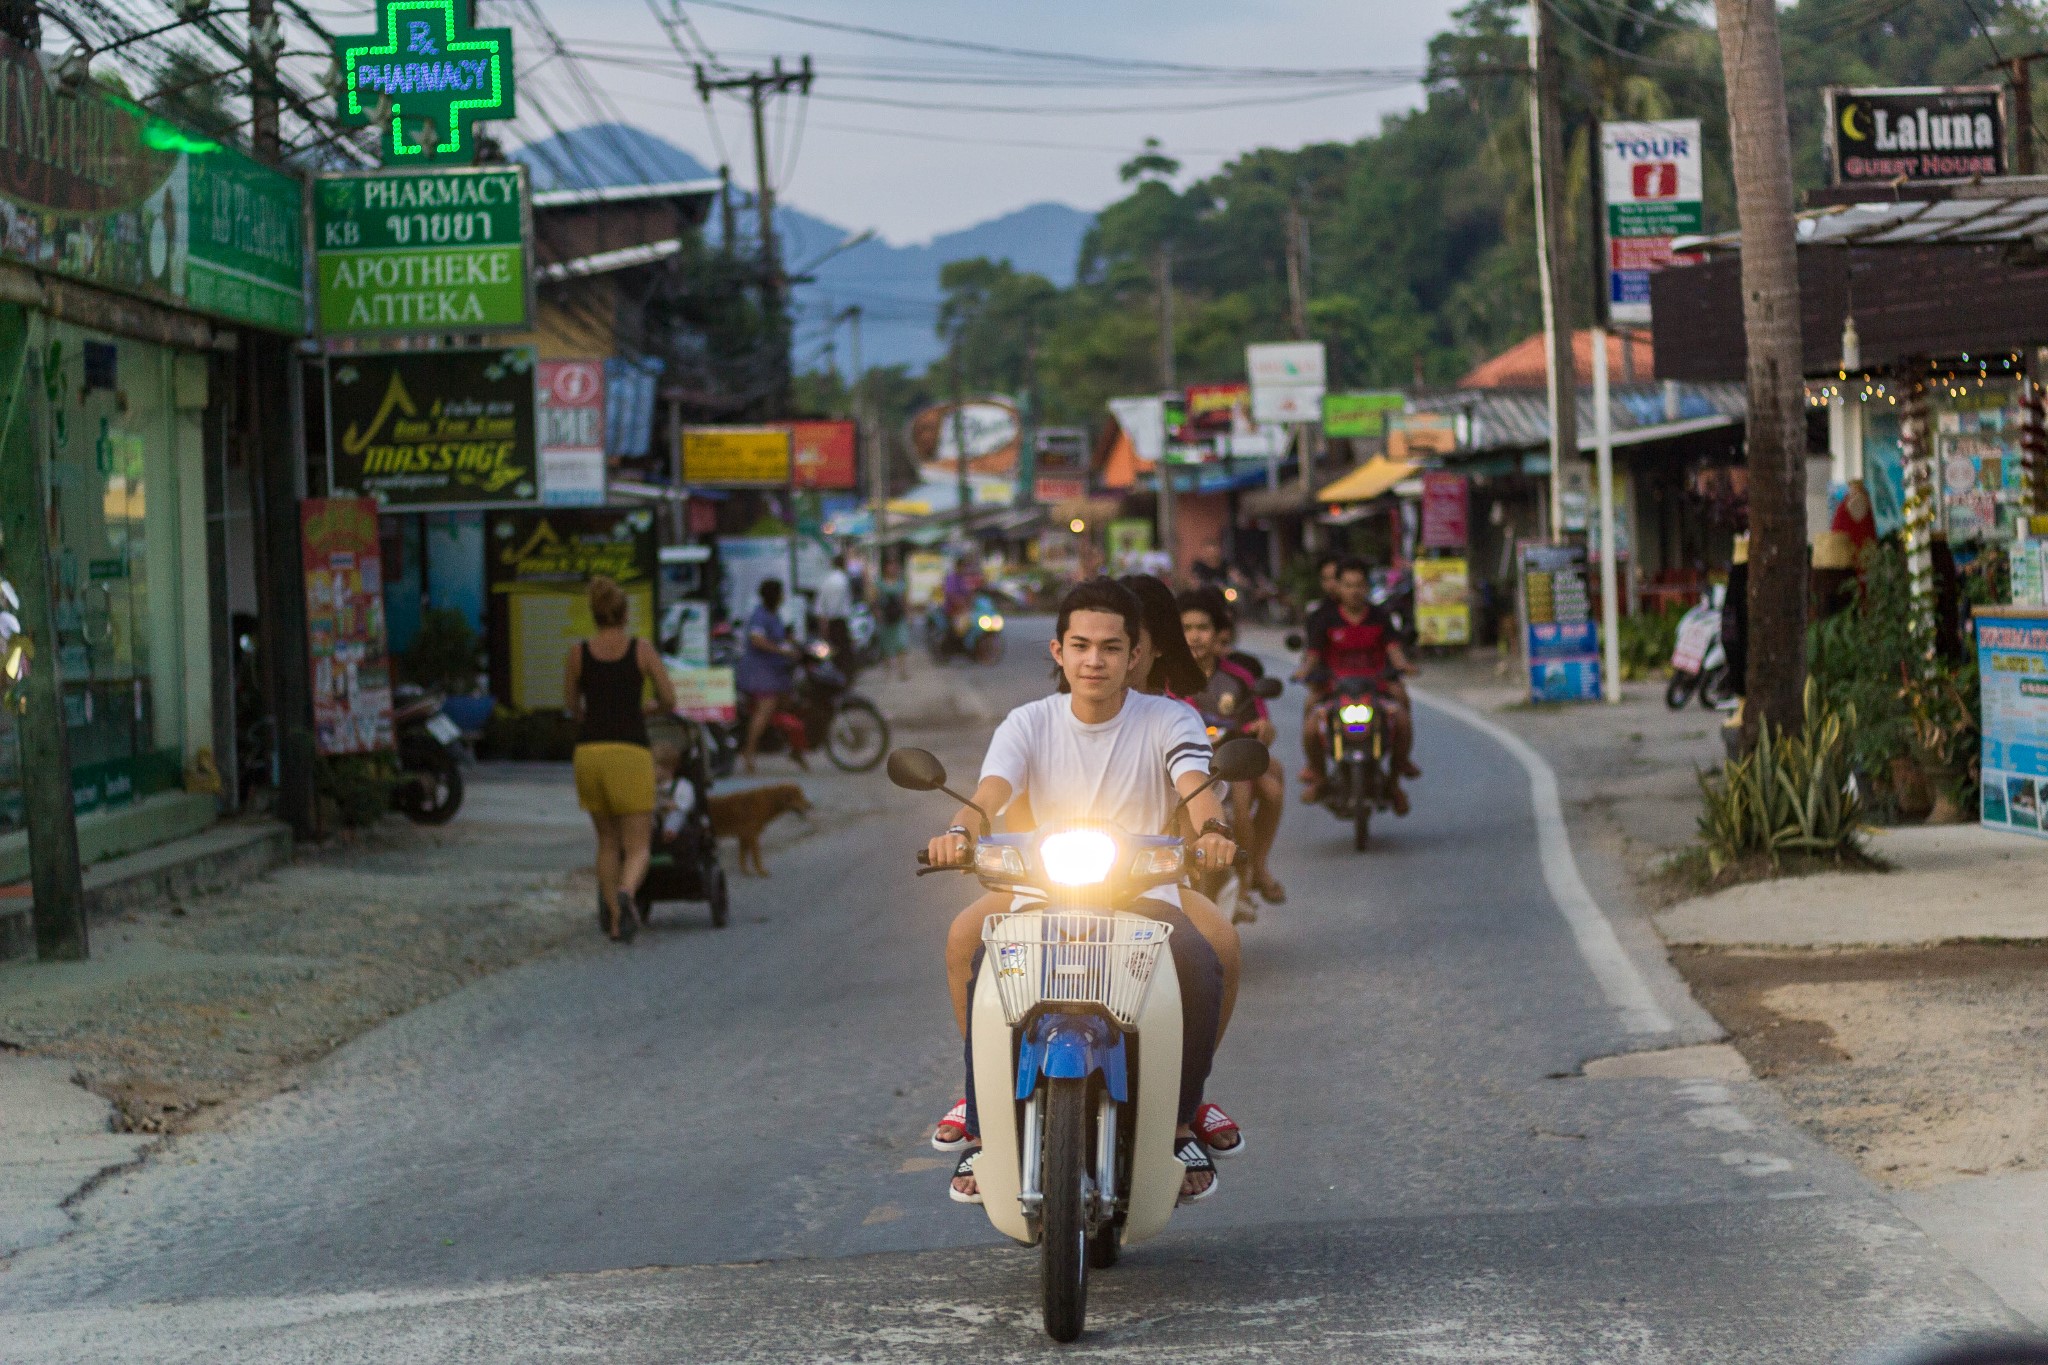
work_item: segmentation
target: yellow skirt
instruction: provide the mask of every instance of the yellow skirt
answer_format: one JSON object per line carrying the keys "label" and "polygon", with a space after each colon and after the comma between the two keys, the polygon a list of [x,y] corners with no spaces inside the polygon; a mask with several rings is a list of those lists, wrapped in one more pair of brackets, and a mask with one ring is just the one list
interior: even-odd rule
{"label": "yellow skirt", "polygon": [[577,744],[573,754],[573,770],[580,807],[598,817],[649,814],[656,808],[655,776],[651,750],[640,745],[617,742]]}

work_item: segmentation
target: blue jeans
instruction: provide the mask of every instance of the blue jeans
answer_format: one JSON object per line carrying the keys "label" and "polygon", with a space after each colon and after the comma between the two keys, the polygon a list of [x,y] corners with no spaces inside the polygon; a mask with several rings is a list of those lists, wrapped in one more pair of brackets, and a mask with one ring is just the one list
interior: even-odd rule
{"label": "blue jeans", "polygon": [[[1181,995],[1183,1037],[1177,1123],[1191,1126],[1199,1109],[1217,1045],[1224,974],[1216,952],[1179,907],[1149,899],[1134,903],[1130,909],[1172,926],[1171,951]],[[985,950],[978,948],[972,960],[968,990],[968,1026],[965,1052],[966,1074],[967,1130],[974,1135],[981,1134],[974,1079],[973,1028],[973,999]]]}

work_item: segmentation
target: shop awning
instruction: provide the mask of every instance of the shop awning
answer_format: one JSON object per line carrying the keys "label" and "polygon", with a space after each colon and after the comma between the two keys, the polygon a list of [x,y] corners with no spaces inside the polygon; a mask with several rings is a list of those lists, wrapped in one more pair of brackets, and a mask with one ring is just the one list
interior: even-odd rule
{"label": "shop awning", "polygon": [[1417,472],[1419,466],[1411,463],[1394,461],[1383,456],[1375,456],[1365,464],[1354,469],[1341,478],[1321,489],[1317,496],[1319,503],[1359,502],[1376,498]]}

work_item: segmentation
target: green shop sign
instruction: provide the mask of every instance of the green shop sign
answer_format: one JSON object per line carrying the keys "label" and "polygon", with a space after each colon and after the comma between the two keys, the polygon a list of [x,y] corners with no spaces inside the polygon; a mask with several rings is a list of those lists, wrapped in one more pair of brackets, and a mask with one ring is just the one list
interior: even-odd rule
{"label": "green shop sign", "polygon": [[335,68],[341,79],[338,121],[345,126],[379,125],[382,164],[397,167],[436,163],[468,163],[474,160],[474,121],[515,118],[515,86],[511,29],[473,29],[462,14],[469,6],[456,0],[378,0],[376,34],[336,37],[333,45]]}
{"label": "green shop sign", "polygon": [[1387,414],[1405,411],[1405,396],[1398,392],[1327,393],[1323,400],[1323,433],[1330,438],[1371,439],[1385,435]]}
{"label": "green shop sign", "polygon": [[509,166],[402,173],[343,174],[318,179],[314,199],[315,276],[320,330],[329,336],[413,332],[469,332],[529,328],[532,315],[527,245],[531,233],[526,168]]}
{"label": "green shop sign", "polygon": [[299,179],[274,171],[222,143],[198,136],[103,88],[91,85],[67,93],[48,81],[34,53],[0,38],[0,256],[88,283],[274,331],[301,332],[305,327],[303,193]]}

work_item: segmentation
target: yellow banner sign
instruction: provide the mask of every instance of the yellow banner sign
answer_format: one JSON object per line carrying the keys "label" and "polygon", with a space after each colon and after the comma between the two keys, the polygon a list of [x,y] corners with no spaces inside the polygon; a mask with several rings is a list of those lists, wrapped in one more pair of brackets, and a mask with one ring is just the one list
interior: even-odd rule
{"label": "yellow banner sign", "polygon": [[1471,625],[1468,592],[1468,562],[1463,559],[1424,559],[1413,564],[1416,582],[1416,620],[1418,643],[1427,646],[1463,645],[1470,643]]}
{"label": "yellow banner sign", "polygon": [[684,429],[681,436],[681,457],[683,482],[696,485],[781,485],[789,483],[792,457],[792,438],[788,428],[752,427],[692,427]]}

